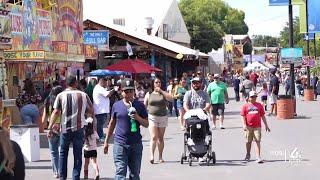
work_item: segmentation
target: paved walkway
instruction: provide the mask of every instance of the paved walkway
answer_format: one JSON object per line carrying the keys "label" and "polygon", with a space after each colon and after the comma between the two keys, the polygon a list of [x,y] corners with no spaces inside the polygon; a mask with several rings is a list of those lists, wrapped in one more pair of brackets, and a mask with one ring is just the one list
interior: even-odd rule
{"label": "paved walkway", "polygon": [[[320,164],[320,145],[319,141],[320,137],[319,129],[320,125],[320,101],[306,102],[297,99],[297,109],[298,117],[292,120],[278,120],[274,117],[267,117],[271,131],[270,133],[263,133],[262,142],[262,156],[265,160],[265,164],[258,164],[253,161],[248,163],[243,162],[245,154],[244,134],[241,127],[240,108],[243,103],[232,100],[226,108],[225,130],[216,129],[213,133],[213,149],[216,151],[217,163],[211,166],[199,165],[196,161],[191,168],[186,164],[180,165],[180,157],[183,150],[183,134],[176,118],[169,118],[169,125],[165,137],[165,148],[164,155],[165,163],[151,165],[149,162],[149,134],[146,128],[142,130],[144,146],[141,175],[141,179],[150,180],[206,179],[233,180],[248,180],[255,179],[264,180],[278,179],[299,180],[320,179],[320,174],[319,170]],[[38,162],[26,163],[26,179],[54,179],[52,175],[49,149],[41,149],[41,161]],[[98,162],[100,166],[100,177],[103,179],[113,179],[115,170],[113,162],[112,153],[104,156],[102,147],[98,148]],[[69,177],[71,177],[73,162],[72,149],[69,150]],[[231,87],[229,88],[230,96],[234,97]],[[252,150],[252,158],[255,158],[254,147]],[[94,176],[92,169],[89,173],[90,177]]]}

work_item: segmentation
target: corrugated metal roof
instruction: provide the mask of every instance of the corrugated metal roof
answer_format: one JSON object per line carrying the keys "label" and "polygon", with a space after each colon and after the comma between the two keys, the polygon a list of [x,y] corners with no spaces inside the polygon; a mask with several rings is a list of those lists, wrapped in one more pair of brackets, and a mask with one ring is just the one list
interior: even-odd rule
{"label": "corrugated metal roof", "polygon": [[[178,54],[189,55],[196,55],[197,51],[195,50],[181,45],[164,39],[154,36],[145,34],[140,32],[134,31],[126,27],[112,24],[105,25],[107,24],[101,24],[106,27],[120,32],[136,38],[147,42],[151,44],[155,45],[168,50],[174,52]],[[199,51],[199,56],[204,57],[209,57],[207,54],[200,52]]]}

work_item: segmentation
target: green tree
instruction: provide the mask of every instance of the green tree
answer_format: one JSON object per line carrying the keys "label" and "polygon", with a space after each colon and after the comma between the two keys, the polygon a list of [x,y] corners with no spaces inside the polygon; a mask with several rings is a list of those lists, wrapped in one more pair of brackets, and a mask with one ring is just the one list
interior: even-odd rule
{"label": "green tree", "polygon": [[[299,47],[303,48],[303,51],[304,55],[307,55],[307,43],[304,39],[304,35],[301,33],[300,32],[300,24],[299,17],[295,17],[293,20],[293,37],[294,47]],[[280,43],[281,47],[289,47],[289,24],[287,23],[283,30],[280,33]],[[313,56],[314,54],[314,45],[313,40],[310,40],[310,55]],[[318,56],[320,54],[319,51],[319,40],[316,41],[317,52]]]}
{"label": "green tree", "polygon": [[179,5],[181,11],[185,22],[191,36],[191,47],[199,50],[205,52],[210,52],[212,48],[217,50],[219,48],[223,45],[223,38],[226,33],[231,34],[247,34],[248,28],[244,21],[245,13],[232,8],[223,1],[221,0],[180,0]]}
{"label": "green tree", "polygon": [[266,47],[264,46],[273,47],[277,47],[279,42],[279,38],[270,36],[258,35],[254,35],[252,39],[253,41],[253,45],[256,47]]}

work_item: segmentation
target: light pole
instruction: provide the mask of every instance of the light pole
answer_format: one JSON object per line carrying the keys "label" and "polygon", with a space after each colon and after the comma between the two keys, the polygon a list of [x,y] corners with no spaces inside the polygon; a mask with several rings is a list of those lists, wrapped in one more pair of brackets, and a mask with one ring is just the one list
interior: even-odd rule
{"label": "light pole", "polygon": [[310,68],[309,64],[310,60],[310,45],[309,36],[308,17],[308,0],[305,0],[306,6],[306,31],[308,37],[307,40],[307,54],[308,58],[307,71],[307,89],[311,88],[310,87]]}
{"label": "light pole", "polygon": [[[289,0],[289,44],[290,48],[293,48],[294,47],[293,38],[293,21],[292,4],[292,0]],[[295,81],[294,69],[294,65],[293,61],[290,65],[290,79],[291,77],[290,93],[292,97],[295,97],[295,84],[294,80]]]}

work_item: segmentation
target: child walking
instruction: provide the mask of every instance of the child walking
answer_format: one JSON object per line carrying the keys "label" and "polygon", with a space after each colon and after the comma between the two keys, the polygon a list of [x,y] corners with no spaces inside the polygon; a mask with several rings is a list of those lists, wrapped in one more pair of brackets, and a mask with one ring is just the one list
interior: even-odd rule
{"label": "child walking", "polygon": [[93,123],[93,119],[91,118],[89,118],[85,121],[88,123],[85,127],[85,134],[84,153],[85,160],[84,167],[84,179],[88,179],[88,168],[90,160],[91,159],[93,166],[95,170],[96,175],[95,180],[98,180],[99,178],[99,169],[96,158],[97,158],[97,141],[99,138],[98,134],[97,133],[94,129]]}
{"label": "child walking", "polygon": [[269,93],[268,89],[267,84],[265,81],[262,85],[262,86],[258,93],[259,95],[262,91],[261,100],[264,106],[264,110],[267,111],[267,101]]}

